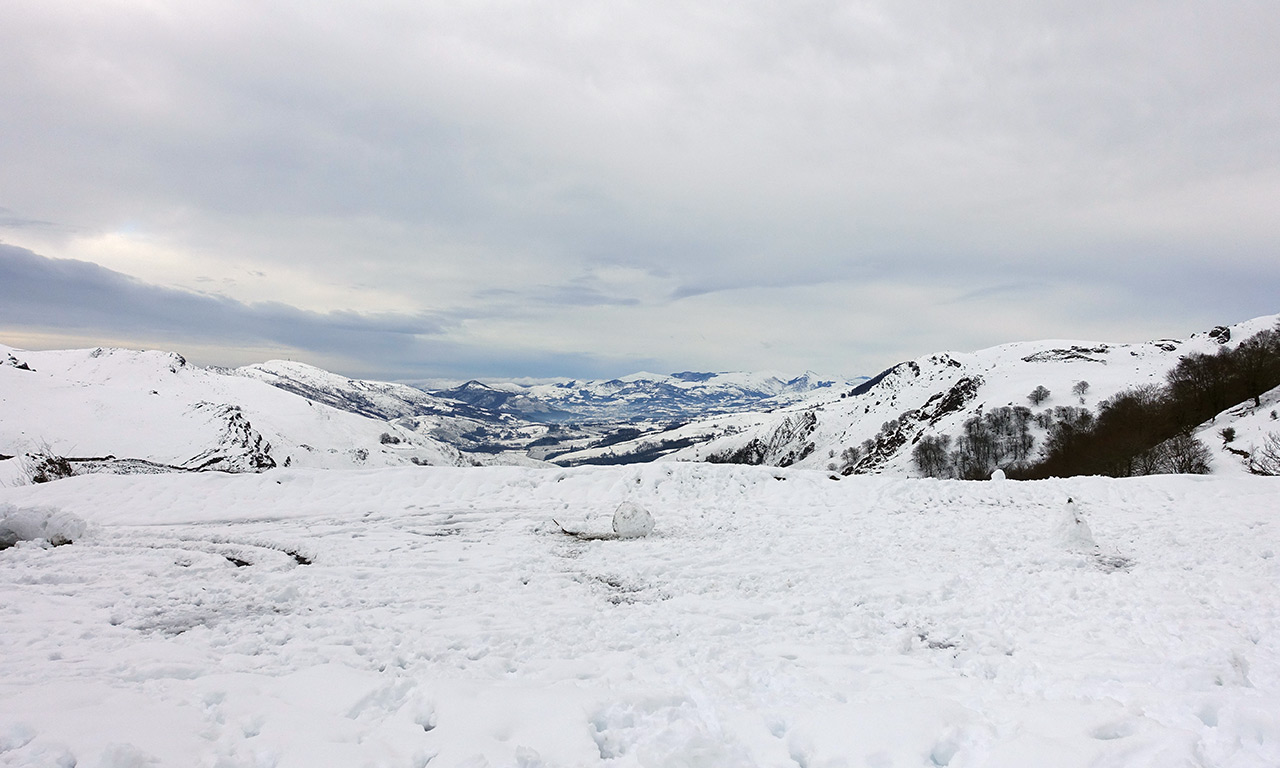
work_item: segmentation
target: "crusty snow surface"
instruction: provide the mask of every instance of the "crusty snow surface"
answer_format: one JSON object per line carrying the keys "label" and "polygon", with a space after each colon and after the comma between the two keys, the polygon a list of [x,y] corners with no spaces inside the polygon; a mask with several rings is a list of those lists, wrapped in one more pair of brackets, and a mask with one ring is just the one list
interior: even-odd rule
{"label": "crusty snow surface", "polygon": [[[859,477],[835,481],[818,471],[664,464],[567,470],[419,467],[342,471],[278,469],[259,475],[188,474],[78,477],[38,486],[0,488],[0,504],[84,519],[89,530],[72,545],[22,542],[0,554],[0,765],[105,767],[598,766],[1280,766],[1280,480],[1252,477],[1079,478],[1031,483],[938,481]],[[582,540],[560,529],[605,532],[622,501],[651,511],[657,528],[644,538]],[[1065,513],[1085,523],[1091,538],[1062,535]]]}

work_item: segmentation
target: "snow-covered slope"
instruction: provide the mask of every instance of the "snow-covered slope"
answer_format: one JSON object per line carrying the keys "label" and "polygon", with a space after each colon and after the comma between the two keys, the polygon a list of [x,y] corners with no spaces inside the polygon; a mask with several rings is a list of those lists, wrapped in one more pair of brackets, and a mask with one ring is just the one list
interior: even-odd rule
{"label": "snow-covered slope", "polygon": [[322,402],[339,409],[382,420],[392,420],[403,417],[418,416],[461,417],[479,421],[501,421],[501,417],[491,411],[454,399],[446,398],[403,384],[349,378],[301,362],[275,360],[234,369],[233,373],[263,381],[317,402]]}
{"label": "snow-covered slope", "polygon": [[[46,513],[88,520],[88,534],[56,549],[28,542],[0,552],[0,764],[11,768],[249,766],[334,768],[847,766],[1053,768],[1272,768],[1280,764],[1280,544],[1276,478],[1224,477],[1076,478],[1034,482],[967,482],[856,476],[833,482],[824,472],[655,463],[640,467],[557,470],[417,468],[329,472],[280,468],[260,475],[91,476],[0,491],[0,504]],[[551,518],[601,532],[624,500],[651,510],[658,527],[645,539],[584,541],[561,534]]]}
{"label": "snow-covered slope", "polygon": [[1280,440],[1280,386],[1262,395],[1258,406],[1251,400],[1229,409],[1210,422],[1202,425],[1196,430],[1196,437],[1213,450],[1212,465],[1215,473],[1234,474],[1250,472],[1251,457],[1270,440]]}
{"label": "snow-covered slope", "polygon": [[[959,435],[964,422],[978,413],[1004,406],[1024,406],[1038,412],[1063,406],[1096,409],[1099,403],[1121,390],[1145,384],[1159,384],[1181,357],[1193,352],[1212,353],[1224,345],[1231,346],[1260,331],[1275,327],[1280,316],[1268,316],[1194,335],[1185,340],[1163,339],[1134,345],[1058,340],[1013,343],[971,353],[947,352],[930,355],[898,365],[849,390],[770,413],[741,413],[732,418],[709,419],[687,425],[677,432],[657,434],[606,449],[616,455],[652,449],[654,445],[676,445],[684,437],[695,443],[669,452],[665,458],[689,461],[723,461],[784,466],[788,465],[846,471],[852,468],[844,458],[847,448],[858,449],[856,472],[912,475],[911,446],[923,435]],[[1049,391],[1048,398],[1033,406],[1027,397],[1039,386]],[[572,454],[559,459],[566,462],[596,461],[593,454]],[[1084,381],[1088,389],[1075,390]]]}
{"label": "snow-covered slope", "polygon": [[[438,441],[385,422],[336,409],[242,375],[192,366],[177,354],[106,349],[33,352],[0,347],[0,453],[9,457],[35,452],[85,459],[115,458],[114,469],[146,470],[149,464],[196,470],[256,471],[279,465],[327,468],[398,465],[411,463],[455,465],[464,462],[458,451]],[[88,469],[95,462],[81,462]]]}
{"label": "snow-covered slope", "polygon": [[433,394],[409,385],[349,378],[298,362],[276,360],[237,368],[234,373],[265,382],[313,401],[374,419],[387,420],[399,427],[428,437],[472,455],[470,460],[485,463],[538,464],[524,456],[529,443],[546,435],[546,427],[484,405]]}

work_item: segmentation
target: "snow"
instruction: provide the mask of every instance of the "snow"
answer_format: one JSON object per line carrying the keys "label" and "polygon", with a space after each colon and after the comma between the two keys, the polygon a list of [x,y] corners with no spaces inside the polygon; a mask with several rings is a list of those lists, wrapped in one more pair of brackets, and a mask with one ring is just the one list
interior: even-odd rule
{"label": "snow", "polygon": [[74,515],[56,509],[46,508],[21,508],[6,504],[0,504],[0,549],[13,546],[19,542],[32,541],[60,545],[73,542],[83,536],[86,528],[85,522]]}
{"label": "snow", "polygon": [[[1224,345],[1208,331],[1180,340],[1163,339],[1130,345],[1076,340],[1051,340],[1011,343],[973,352],[940,352],[902,363],[868,383],[863,393],[842,398],[839,391],[818,395],[806,402],[767,413],[740,413],[733,415],[742,428],[728,431],[710,419],[696,420],[675,432],[646,435],[642,440],[652,442],[679,436],[700,436],[698,441],[664,456],[664,460],[700,461],[740,449],[754,440],[770,445],[793,431],[790,425],[802,412],[816,416],[816,427],[784,442],[777,454],[790,459],[803,453],[794,466],[819,469],[832,465],[843,449],[875,438],[886,422],[911,413],[902,444],[885,461],[862,466],[861,471],[908,476],[919,475],[911,460],[911,445],[922,435],[960,435],[964,421],[985,410],[1007,406],[1030,406],[1027,396],[1036,386],[1046,386],[1052,396],[1032,410],[1041,411],[1061,406],[1083,407],[1095,411],[1101,402],[1126,389],[1147,384],[1160,384],[1182,356],[1193,353],[1213,354],[1225,346],[1233,347],[1257,332],[1276,327],[1280,314],[1252,319],[1229,327],[1230,341]],[[973,396],[957,409],[940,415],[929,410],[938,398],[963,381],[974,383]],[[1277,422],[1264,423],[1278,403],[1254,410],[1251,401],[1232,410],[1250,418],[1241,431],[1251,437],[1260,429],[1278,430]],[[1240,472],[1240,457],[1223,449],[1214,464],[1214,471]],[[1090,384],[1086,392],[1077,396],[1072,390],[1079,381]],[[632,446],[621,443],[610,449],[621,454]],[[1044,441],[1040,432],[1035,453],[1043,449]],[[1214,432],[1230,422],[1214,424]],[[1209,446],[1216,442],[1201,436]]]}
{"label": "snow", "polygon": [[[1280,386],[1263,394],[1259,399],[1260,405],[1255,406],[1252,399],[1227,410],[1211,421],[1199,427],[1194,434],[1213,452],[1212,469],[1215,474],[1240,474],[1248,472],[1249,458],[1257,449],[1265,445],[1269,436],[1280,434]],[[1234,431],[1233,439],[1228,443],[1222,436],[1223,430],[1228,428]]]}
{"label": "snow", "polygon": [[[252,474],[87,475],[40,485],[0,488],[0,502],[21,509],[45,508],[87,521],[86,533],[69,546],[19,545],[0,552],[0,763],[5,766],[676,766],[1274,766],[1280,763],[1280,527],[1276,479],[1245,476],[1098,478],[993,483],[857,477],[836,481],[817,471],[669,463],[568,469],[412,467],[338,471],[291,468]],[[588,540],[565,535],[551,519],[607,520],[624,500],[651,511],[661,524],[645,538]],[[1054,536],[1070,497],[1091,530],[1097,551],[1075,551]]]}
{"label": "snow", "polygon": [[[162,465],[243,471],[271,461],[281,465],[330,468],[418,463],[456,465],[466,462],[455,448],[381,420],[368,418],[310,401],[259,380],[218,369],[196,367],[174,353],[112,349],[44,351],[22,351],[0,345],[0,357],[11,356],[28,365],[29,370],[0,364],[0,453],[18,456],[31,451],[69,457],[135,459]],[[0,481],[10,482],[16,472],[13,468],[0,468]],[[394,434],[400,441],[389,445],[382,440],[382,434]]]}
{"label": "snow", "polygon": [[1069,550],[1079,552],[1094,552],[1098,547],[1088,523],[1084,520],[1074,499],[1068,498],[1064,505],[1054,532],[1054,537],[1059,545]]}
{"label": "snow", "polygon": [[653,532],[656,523],[651,513],[643,507],[633,502],[626,501],[621,503],[613,515],[612,526],[614,533],[621,538],[638,538],[646,536]]}

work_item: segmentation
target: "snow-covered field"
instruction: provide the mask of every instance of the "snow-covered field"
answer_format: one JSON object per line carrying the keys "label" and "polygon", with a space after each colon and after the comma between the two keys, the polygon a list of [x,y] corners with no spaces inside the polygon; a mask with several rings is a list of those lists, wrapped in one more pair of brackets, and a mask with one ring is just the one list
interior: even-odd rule
{"label": "snow-covered field", "polygon": [[[279,469],[262,474],[93,475],[0,490],[10,515],[47,507],[89,522],[86,534],[66,547],[24,542],[0,554],[0,766],[149,766],[785,766],[1280,766],[1280,480],[1254,477],[1174,477],[973,483],[857,477],[836,481],[814,471],[683,464],[569,470],[418,467],[347,471]],[[652,511],[658,528],[646,539],[585,541],[567,536],[551,521],[602,533],[624,500]],[[1089,531],[1064,519],[1069,496]]]}

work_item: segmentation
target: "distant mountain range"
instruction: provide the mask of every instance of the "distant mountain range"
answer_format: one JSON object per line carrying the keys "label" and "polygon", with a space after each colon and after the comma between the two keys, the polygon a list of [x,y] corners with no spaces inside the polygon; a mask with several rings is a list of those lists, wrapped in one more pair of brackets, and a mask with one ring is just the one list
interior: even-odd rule
{"label": "distant mountain range", "polygon": [[438,391],[437,395],[461,401],[492,411],[517,415],[527,420],[543,422],[658,420],[685,420],[707,415],[751,409],[783,407],[800,401],[820,391],[832,391],[851,385],[849,381],[821,377],[811,372],[790,379],[777,374],[683,372],[666,375],[641,372],[617,379],[603,380],[565,380],[530,385],[502,382],[486,384],[473,380],[455,388]]}
{"label": "distant mountain range", "polygon": [[192,366],[176,353],[114,349],[27,351],[0,346],[0,461],[21,461],[26,454],[69,458],[76,470],[129,472],[195,470],[256,471],[282,466],[347,467],[398,465],[539,464],[544,458],[665,428],[676,420],[743,407],[770,408],[792,404],[807,391],[830,389],[836,382],[807,375],[786,380],[771,375],[719,374],[638,375],[608,382],[567,381],[529,386],[498,382],[491,386],[475,381],[445,391],[429,392],[403,384],[353,379],[298,362],[272,361],[234,369]]}
{"label": "distant mountain range", "polygon": [[[847,390],[768,412],[749,410],[697,420],[669,430],[558,456],[559,463],[626,463],[634,458],[744,463],[815,468],[838,473],[917,475],[911,450],[924,437],[962,438],[967,421],[1000,408],[1020,408],[1049,418],[1030,422],[1028,458],[1035,459],[1045,447],[1046,422],[1064,407],[1095,411],[1101,403],[1126,388],[1159,383],[1184,355],[1229,349],[1257,332],[1277,327],[1278,314],[1175,339],[1128,344],[1052,340],[1009,344],[969,353],[941,352],[901,363]],[[1214,471],[1243,472],[1250,448],[1280,429],[1275,413],[1280,403],[1280,387],[1253,402],[1233,406],[1195,432],[1212,449]],[[1217,434],[1229,427],[1235,432],[1231,442]],[[1042,386],[1046,394],[1042,401],[1031,393]]]}
{"label": "distant mountain range", "polygon": [[[911,457],[912,446],[931,436],[959,435],[974,416],[1014,407],[1038,413],[1063,407],[1092,409],[1122,389],[1159,381],[1184,355],[1232,347],[1251,334],[1276,325],[1276,315],[1179,338],[1128,345],[1073,341],[1019,342],[970,353],[941,352],[904,362],[870,378],[846,380],[804,375],[687,372],[664,375],[645,373],[599,381],[563,380],[533,384],[473,381],[433,392],[402,384],[351,379],[301,363],[274,361],[233,369],[196,367],[173,353],[105,349],[32,352],[0,346],[0,481],[22,481],[38,456],[66,458],[72,471],[254,471],[285,466],[332,468],[398,465],[555,464],[608,464],[663,460],[730,462],[808,467],[836,473],[918,474]],[[1280,393],[1272,390],[1257,404],[1236,405],[1200,430],[1215,452],[1214,471],[1240,471],[1249,446],[1280,427],[1272,418]],[[1028,430],[1031,456],[1044,447],[1044,427]],[[1228,425],[1236,431],[1233,445],[1211,437]],[[1041,386],[1048,395],[1032,404],[1028,395]]]}

